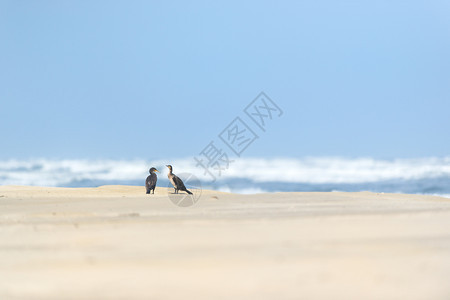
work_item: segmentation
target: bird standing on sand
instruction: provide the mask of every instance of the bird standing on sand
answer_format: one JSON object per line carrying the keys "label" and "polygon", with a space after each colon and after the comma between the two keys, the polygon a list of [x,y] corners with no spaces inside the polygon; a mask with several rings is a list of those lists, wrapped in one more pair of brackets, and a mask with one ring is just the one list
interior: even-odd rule
{"label": "bird standing on sand", "polygon": [[149,171],[150,175],[146,178],[145,184],[146,188],[146,194],[150,194],[151,189],[152,190],[154,195],[154,191],[156,186],[157,178],[157,174],[156,176],[155,172],[159,172],[156,168],[152,167]]}
{"label": "bird standing on sand", "polygon": [[173,186],[175,190],[175,194],[179,194],[178,193],[179,190],[187,192],[187,193],[193,195],[191,194],[193,193],[186,189],[186,188],[183,182],[179,177],[172,173],[173,168],[172,167],[171,165],[166,165],[169,169],[168,177]]}

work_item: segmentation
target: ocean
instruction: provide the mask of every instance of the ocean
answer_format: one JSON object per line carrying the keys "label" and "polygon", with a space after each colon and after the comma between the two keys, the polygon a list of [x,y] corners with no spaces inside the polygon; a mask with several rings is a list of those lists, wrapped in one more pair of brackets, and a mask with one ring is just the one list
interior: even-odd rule
{"label": "ocean", "polygon": [[[225,165],[220,174],[212,167],[208,170],[216,176],[215,180],[199,166],[193,158],[166,160],[135,159],[131,160],[57,159],[0,160],[0,185],[26,185],[56,187],[95,187],[103,185],[130,185],[143,186],[149,168],[153,166],[162,172],[158,177],[158,186],[169,186],[166,164],[174,165],[174,173],[188,181],[186,186],[194,188],[214,189],[244,194],[270,192],[316,191],[324,192],[335,191],[346,191],[350,192],[367,191],[382,193],[405,193],[435,195],[450,197],[450,157],[430,157],[426,158],[385,160],[370,158],[308,157],[304,158],[242,158],[230,162],[227,169]],[[198,178],[197,182],[191,179]]]}

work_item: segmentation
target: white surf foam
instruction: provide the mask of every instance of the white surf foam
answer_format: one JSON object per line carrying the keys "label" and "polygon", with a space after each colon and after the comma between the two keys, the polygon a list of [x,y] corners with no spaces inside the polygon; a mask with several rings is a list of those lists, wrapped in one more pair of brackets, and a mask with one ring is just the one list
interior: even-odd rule
{"label": "white surf foam", "polygon": [[[428,178],[446,177],[450,176],[450,157],[438,158],[401,159],[389,160],[379,160],[371,158],[355,158],[355,159],[332,157],[311,157],[299,159],[280,158],[272,159],[250,158],[238,159],[230,164],[229,168],[221,174],[220,178],[250,178],[256,182],[265,182],[272,181],[298,183],[311,183],[315,184],[328,183],[354,183],[375,182],[395,179],[400,180],[410,180]],[[182,167],[187,170],[201,175],[202,170],[195,166],[195,162],[187,160],[181,160],[179,164],[178,168]]]}
{"label": "white surf foam", "polygon": [[[279,158],[270,159],[254,158],[237,159],[229,164],[229,168],[223,171],[219,177],[217,172],[217,179],[250,178],[255,182],[279,182],[321,184],[326,183],[349,184],[395,180],[414,180],[428,178],[450,177],[450,157],[407,159],[381,160],[370,158],[358,158],[311,157],[302,159]],[[45,159],[0,161],[0,185],[9,185],[63,186],[75,182],[86,180],[107,182],[130,181],[142,181],[146,177],[151,166],[157,167],[165,178],[167,171],[166,164],[173,164],[175,173],[191,172],[204,181],[208,181],[212,178],[205,174],[201,168],[197,167],[194,159],[189,159],[163,160],[146,160],[142,159],[130,160],[59,160]]]}

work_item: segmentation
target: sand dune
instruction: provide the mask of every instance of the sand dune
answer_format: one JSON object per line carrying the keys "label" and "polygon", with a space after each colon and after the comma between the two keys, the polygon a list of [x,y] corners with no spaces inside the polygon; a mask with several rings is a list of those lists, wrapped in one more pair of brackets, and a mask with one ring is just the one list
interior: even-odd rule
{"label": "sand dune", "polygon": [[2,186],[0,192],[0,299],[450,299],[450,199],[416,195],[357,193],[287,193],[240,195],[203,190],[200,200],[192,207],[182,208],[173,204],[168,195],[172,190],[157,187],[155,195],[145,195],[145,187],[109,186],[94,188],[57,188]]}

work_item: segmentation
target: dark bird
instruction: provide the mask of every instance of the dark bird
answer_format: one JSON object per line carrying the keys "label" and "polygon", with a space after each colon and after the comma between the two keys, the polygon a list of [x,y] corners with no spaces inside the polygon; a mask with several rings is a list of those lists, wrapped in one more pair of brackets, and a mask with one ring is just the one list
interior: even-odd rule
{"label": "dark bird", "polygon": [[173,186],[175,190],[175,194],[179,194],[178,193],[179,190],[187,192],[187,193],[193,195],[191,194],[193,193],[186,189],[186,188],[183,182],[179,177],[172,173],[173,168],[172,167],[171,165],[166,165],[169,169],[168,177]]}
{"label": "dark bird", "polygon": [[146,190],[146,194],[150,194],[150,191],[153,191],[153,195],[156,186],[157,180],[157,176],[155,173],[155,172],[159,172],[156,168],[152,167],[149,171],[150,175],[146,178],[145,184]]}

